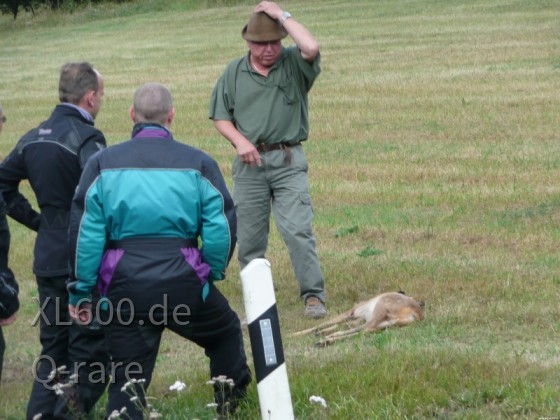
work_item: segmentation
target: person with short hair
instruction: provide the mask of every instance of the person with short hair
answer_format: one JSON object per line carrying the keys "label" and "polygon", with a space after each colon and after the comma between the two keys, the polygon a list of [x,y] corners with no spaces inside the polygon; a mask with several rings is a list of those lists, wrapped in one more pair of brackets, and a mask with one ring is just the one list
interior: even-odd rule
{"label": "person with short hair", "polygon": [[[325,299],[325,283],[316,251],[316,240],[312,232],[313,213],[307,171],[309,167],[301,144],[308,139],[308,93],[320,72],[319,45],[310,32],[289,13],[283,10],[274,2],[262,1],[254,8],[253,13],[241,33],[247,44],[249,51],[247,55],[229,63],[214,87],[208,114],[215,127],[237,150],[232,169],[234,185],[234,198],[238,220],[238,258],[241,270],[255,258],[264,258],[267,249],[270,227],[270,214],[272,209],[277,227],[287,246],[305,307],[305,317],[318,318],[326,316]],[[285,49],[280,41],[289,34],[296,44]]]}
{"label": "person with short hair", "polygon": [[[103,101],[104,85],[102,75],[88,62],[70,62],[61,67],[58,86],[60,103],[56,106],[48,119],[22,137],[0,166],[0,202],[9,209],[18,195],[21,181],[28,180],[40,209],[41,219],[35,243],[33,268],[39,291],[41,356],[33,364],[33,385],[27,408],[27,418],[32,419],[40,414],[42,418],[74,418],[89,412],[104,391],[109,379],[109,358],[102,331],[91,328],[87,328],[71,322],[68,312],[68,292],[66,286],[69,275],[68,250],[68,225],[72,198],[86,161],[94,154],[107,146],[104,134],[93,125]],[[69,382],[73,385],[55,392],[55,388]]]}
{"label": "person with short hair", "polygon": [[[126,418],[143,419],[138,403],[130,400],[131,396],[137,396],[139,404],[146,406],[145,393],[151,381],[162,334],[166,328],[202,347],[210,361],[211,378],[224,376],[231,380],[232,387],[215,383],[215,399],[219,415],[232,415],[251,380],[251,373],[247,364],[239,318],[214,283],[225,278],[226,270],[236,244],[236,220],[233,202],[217,162],[204,152],[175,140],[169,128],[175,116],[170,90],[158,83],[149,83],[137,88],[129,114],[134,124],[131,139],[108,148],[93,156],[84,169],[72,205],[69,234],[73,282],[69,286],[70,295],[69,310],[72,317],[86,323],[90,322],[93,313],[100,312],[115,370],[108,397],[107,416],[126,408]],[[105,307],[100,310],[90,303],[90,293],[96,287],[101,293]]]}

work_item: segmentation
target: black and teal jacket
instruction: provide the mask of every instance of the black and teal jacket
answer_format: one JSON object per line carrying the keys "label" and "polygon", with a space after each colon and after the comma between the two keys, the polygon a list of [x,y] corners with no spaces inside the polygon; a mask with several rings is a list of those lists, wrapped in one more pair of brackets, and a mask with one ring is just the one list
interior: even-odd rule
{"label": "black and teal jacket", "polygon": [[[170,132],[162,126],[138,124],[134,127],[132,139],[110,147],[93,155],[85,167],[72,203],[69,232],[71,276],[69,287],[71,304],[75,305],[82,299],[88,299],[95,285],[104,296],[111,287],[112,274],[123,252],[118,245],[130,240],[143,243],[142,253],[157,255],[168,239],[190,241],[189,249],[180,249],[186,261],[190,263],[204,286],[209,281],[223,279],[236,244],[236,220],[233,202],[222,174],[215,160],[202,151],[174,140]],[[153,271],[150,275],[154,280],[171,278],[173,269],[158,263],[143,268],[143,273]]]}

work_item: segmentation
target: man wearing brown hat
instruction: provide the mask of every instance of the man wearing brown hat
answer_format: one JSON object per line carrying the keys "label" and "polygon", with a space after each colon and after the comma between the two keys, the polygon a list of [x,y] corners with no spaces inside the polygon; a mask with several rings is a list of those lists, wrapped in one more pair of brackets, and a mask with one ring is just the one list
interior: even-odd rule
{"label": "man wearing brown hat", "polygon": [[[264,258],[268,243],[271,208],[274,213],[276,224],[288,248],[294,271],[300,287],[300,295],[305,303],[305,315],[314,318],[326,316],[324,279],[316,252],[316,243],[311,226],[313,215],[307,173],[308,164],[301,145],[308,137],[308,93],[320,72],[319,46],[312,34],[289,13],[283,10],[275,2],[263,1],[256,6],[242,33],[249,50],[247,55],[229,63],[214,89],[210,105],[209,116],[217,130],[235,147],[237,153],[232,166],[238,231],[238,259],[242,269],[254,258]],[[289,34],[296,45],[284,48],[281,42]]]}

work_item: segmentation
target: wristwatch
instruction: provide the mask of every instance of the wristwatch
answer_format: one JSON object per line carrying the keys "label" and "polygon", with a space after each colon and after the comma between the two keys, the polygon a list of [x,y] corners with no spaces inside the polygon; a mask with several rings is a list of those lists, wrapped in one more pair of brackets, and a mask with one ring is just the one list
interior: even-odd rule
{"label": "wristwatch", "polygon": [[286,11],[284,11],[279,21],[280,25],[283,26],[284,26],[285,21],[290,18],[291,18],[292,15],[288,12]]}

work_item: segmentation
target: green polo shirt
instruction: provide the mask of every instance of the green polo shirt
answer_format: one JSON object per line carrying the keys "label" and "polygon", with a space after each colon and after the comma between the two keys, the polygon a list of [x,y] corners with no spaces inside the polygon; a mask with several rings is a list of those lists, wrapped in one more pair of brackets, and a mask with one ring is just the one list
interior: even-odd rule
{"label": "green polo shirt", "polygon": [[296,45],[282,49],[281,57],[270,69],[267,77],[262,76],[251,68],[248,55],[229,63],[214,87],[209,108],[209,118],[213,120],[225,120],[232,121],[238,130],[254,144],[262,142],[269,144],[283,142],[293,143],[307,139],[309,127],[308,120],[308,101],[307,94],[320,72],[320,55],[311,64],[303,59]]}

